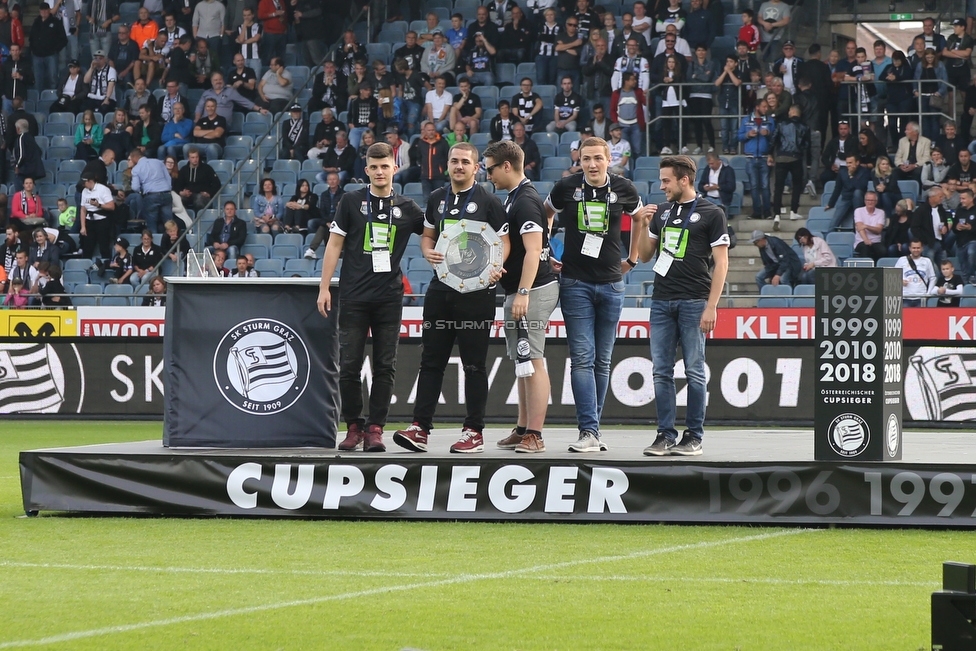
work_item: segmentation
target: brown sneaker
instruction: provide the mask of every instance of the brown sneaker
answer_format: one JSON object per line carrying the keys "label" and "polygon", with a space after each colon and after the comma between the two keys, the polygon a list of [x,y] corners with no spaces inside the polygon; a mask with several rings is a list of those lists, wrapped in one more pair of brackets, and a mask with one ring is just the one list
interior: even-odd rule
{"label": "brown sneaker", "polygon": [[534,433],[528,433],[523,436],[520,443],[514,448],[516,453],[539,453],[546,451],[544,439]]}
{"label": "brown sneaker", "polygon": [[523,435],[518,435],[516,428],[513,428],[509,436],[497,442],[497,447],[501,449],[507,449],[511,450],[516,448],[523,439]]}
{"label": "brown sneaker", "polygon": [[358,423],[350,423],[345,439],[337,446],[340,451],[357,451],[362,449],[364,437],[361,427]]}
{"label": "brown sneaker", "polygon": [[385,452],[386,448],[382,438],[383,430],[381,426],[374,424],[369,426],[368,430],[364,437],[364,452]]}

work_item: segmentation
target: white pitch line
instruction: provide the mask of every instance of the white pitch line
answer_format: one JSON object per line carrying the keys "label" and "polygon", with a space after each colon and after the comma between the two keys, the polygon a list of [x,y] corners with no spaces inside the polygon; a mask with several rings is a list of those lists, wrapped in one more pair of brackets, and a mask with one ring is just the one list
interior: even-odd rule
{"label": "white pitch line", "polygon": [[21,478],[17,475],[13,475],[15,476],[0,476],[0,480],[18,479]]}
{"label": "white pitch line", "polygon": [[483,580],[505,579],[540,572],[545,572],[587,564],[604,563],[672,553],[680,551],[712,548],[733,544],[760,541],[818,531],[814,529],[788,529],[775,532],[714,541],[671,546],[617,555],[553,563],[495,573],[465,574],[439,580],[382,587],[359,591],[269,604],[216,611],[130,624],[105,627],[83,631],[77,631],[35,639],[17,640],[0,643],[0,649],[17,648],[45,645],[164,626],[258,613],[295,607],[316,605],[329,602],[373,596],[426,588],[460,584]]}
{"label": "white pitch line", "polygon": [[781,585],[813,585],[851,587],[919,587],[936,589],[942,584],[931,581],[841,580],[819,579],[786,579],[770,577],[744,577],[738,578],[704,577],[635,576],[590,576],[568,575],[535,575],[524,578],[532,580],[557,581],[597,581],[646,582],[663,583],[667,582],[684,583],[756,584]]}
{"label": "white pitch line", "polygon": [[406,578],[431,577],[441,577],[452,576],[446,573],[405,573],[374,571],[308,570],[297,570],[281,569],[281,570],[240,568],[234,569],[212,568],[134,566],[39,563],[8,561],[0,561],[0,567],[35,569],[55,569],[85,571],[113,571],[204,574],[253,575],[273,575],[344,576],[359,577],[384,576]]}

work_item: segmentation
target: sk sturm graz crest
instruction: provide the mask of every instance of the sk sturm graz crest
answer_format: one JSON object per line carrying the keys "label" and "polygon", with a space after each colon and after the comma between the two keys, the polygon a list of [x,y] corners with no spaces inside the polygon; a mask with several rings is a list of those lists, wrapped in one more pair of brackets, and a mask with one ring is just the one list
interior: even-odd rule
{"label": "sk sturm graz crest", "polygon": [[0,413],[57,413],[80,409],[84,393],[84,383],[76,348],[71,346],[76,358],[67,360],[69,368],[65,368],[54,347],[47,344],[0,344]]}
{"label": "sk sturm graz crest", "polygon": [[861,416],[851,413],[846,413],[838,416],[831,422],[828,435],[828,442],[836,454],[846,457],[854,457],[860,455],[867,447],[870,440],[870,432],[867,424]]}
{"label": "sk sturm graz crest", "polygon": [[258,318],[242,322],[227,332],[217,347],[214,358],[214,377],[221,394],[236,408],[251,414],[268,415],[282,412],[294,404],[306,390],[309,377],[309,355],[306,345],[291,327],[278,321]]}
{"label": "sk sturm graz crest", "polygon": [[905,379],[905,394],[910,416],[915,420],[942,421],[976,421],[976,348],[956,348],[920,347],[910,359]]}

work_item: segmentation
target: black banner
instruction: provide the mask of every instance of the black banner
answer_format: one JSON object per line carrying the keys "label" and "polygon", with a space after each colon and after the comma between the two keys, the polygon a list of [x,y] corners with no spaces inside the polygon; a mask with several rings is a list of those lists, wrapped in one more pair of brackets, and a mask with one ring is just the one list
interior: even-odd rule
{"label": "black banner", "polygon": [[[0,413],[41,413],[66,415],[162,415],[164,388],[163,342],[157,339],[139,341],[86,338],[45,344],[0,343]],[[766,420],[785,424],[813,420],[814,342],[774,343],[708,342],[706,353],[708,384],[708,420]],[[904,421],[909,422],[976,422],[976,347],[914,346],[903,346]],[[604,423],[646,421],[655,419],[651,365],[647,342],[619,340],[614,349]],[[490,387],[488,413],[493,421],[512,419],[516,414],[514,368],[506,356],[502,339],[490,345],[488,360]],[[547,360],[552,386],[549,420],[573,421],[575,414],[568,374],[568,356],[565,342],[551,339],[547,344]],[[411,418],[420,358],[419,340],[405,340],[400,343],[395,398],[390,419],[403,422]],[[444,403],[438,405],[437,421],[461,420],[465,406],[458,402],[460,359],[448,365],[443,387]],[[679,406],[684,398],[686,387],[680,362],[676,370]],[[364,384],[369,385],[370,358],[366,358]],[[39,350],[49,371],[38,370]]]}
{"label": "black banner", "polygon": [[21,453],[25,511],[324,518],[377,518],[607,522],[697,522],[775,524],[815,524],[826,523],[953,526],[976,527],[976,481],[971,467],[960,464],[909,466],[896,462],[857,465],[826,463],[757,464],[703,464],[672,462],[480,458],[477,462],[438,458],[399,460],[371,458],[336,459],[285,457],[78,454],[67,451],[37,451]]}
{"label": "black banner", "polygon": [[863,461],[886,461],[900,459],[902,454],[902,275],[897,269],[844,267],[816,270],[816,314],[818,335],[815,351],[815,459],[822,461],[848,461],[856,458]]}
{"label": "black banner", "polygon": [[233,280],[180,279],[170,283],[166,317],[167,336],[164,345],[166,394],[164,440],[166,446],[217,447],[254,447],[335,446],[338,414],[338,341],[335,311],[326,319],[317,311],[318,281]]}

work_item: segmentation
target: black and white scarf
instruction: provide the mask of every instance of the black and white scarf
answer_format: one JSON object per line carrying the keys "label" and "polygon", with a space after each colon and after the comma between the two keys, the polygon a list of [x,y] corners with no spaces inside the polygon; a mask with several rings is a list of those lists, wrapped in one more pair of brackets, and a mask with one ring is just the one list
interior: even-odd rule
{"label": "black and white scarf", "polygon": [[109,74],[110,66],[107,64],[100,69],[93,71],[89,96],[94,99],[104,99],[107,93],[109,81]]}
{"label": "black and white scarf", "polygon": [[287,136],[291,143],[297,143],[303,131],[304,127],[303,120],[301,119],[290,121],[290,127]]}
{"label": "black and white scarf", "polygon": [[107,11],[107,4],[108,0],[92,0],[90,14],[95,21],[92,27],[93,31],[97,34],[104,34],[108,33],[100,26],[108,20]]}

